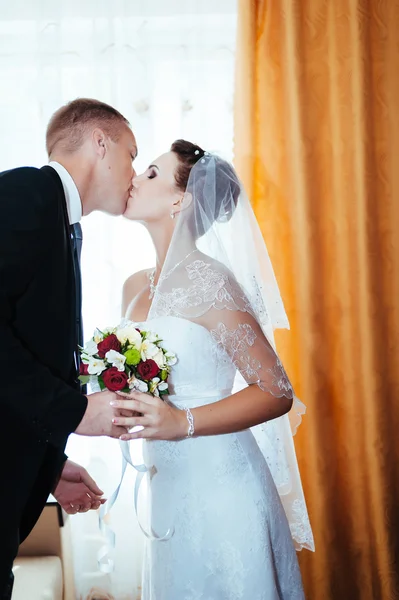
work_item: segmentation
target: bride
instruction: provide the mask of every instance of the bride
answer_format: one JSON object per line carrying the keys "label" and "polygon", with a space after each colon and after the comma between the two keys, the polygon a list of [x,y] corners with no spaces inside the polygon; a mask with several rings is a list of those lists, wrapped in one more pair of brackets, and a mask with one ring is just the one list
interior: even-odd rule
{"label": "bride", "polygon": [[191,143],[179,139],[142,174],[135,177],[125,217],[145,224],[152,238],[157,254],[155,269],[135,273],[124,283],[123,310],[126,317],[138,323],[146,323],[163,338],[165,347],[176,354],[179,361],[172,369],[166,401],[135,391],[119,402],[121,408],[134,411],[135,416],[117,418],[121,425],[140,427],[122,439],[144,439],[144,462],[151,471],[149,510],[153,535],[146,541],[142,600],[298,600],[304,598],[296,551],[304,547],[313,550],[313,539],[299,475],[288,414],[289,410],[295,428],[303,411],[274,348],[273,329],[289,326],[270,261],[249,202],[231,164]]}

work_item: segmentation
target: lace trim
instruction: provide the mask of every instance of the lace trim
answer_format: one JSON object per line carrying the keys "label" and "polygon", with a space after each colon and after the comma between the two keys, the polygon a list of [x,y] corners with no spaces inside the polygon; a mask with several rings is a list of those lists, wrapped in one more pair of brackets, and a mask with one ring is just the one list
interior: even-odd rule
{"label": "lace trim", "polygon": [[292,512],[292,517],[289,521],[291,534],[294,540],[299,547],[298,549],[306,548],[310,550],[314,551],[314,539],[308,516],[307,508],[304,500],[296,499],[292,504],[291,510]]}
{"label": "lace trim", "polygon": [[[251,304],[238,284],[233,287],[230,282],[228,276],[211,268],[209,263],[206,263],[202,260],[196,260],[184,267],[191,283],[186,287],[175,287],[169,292],[157,290],[154,303],[154,317],[165,316],[165,315],[199,317],[212,308],[233,310],[237,310],[249,313],[256,318]],[[189,309],[199,308],[200,310],[189,315]],[[171,279],[173,283],[173,275]]]}
{"label": "lace trim", "polygon": [[282,393],[282,395],[287,395],[285,396],[293,398],[293,389],[283,366],[278,356],[276,354],[276,364],[271,368],[267,369],[267,371],[272,377],[272,386],[278,388]]}

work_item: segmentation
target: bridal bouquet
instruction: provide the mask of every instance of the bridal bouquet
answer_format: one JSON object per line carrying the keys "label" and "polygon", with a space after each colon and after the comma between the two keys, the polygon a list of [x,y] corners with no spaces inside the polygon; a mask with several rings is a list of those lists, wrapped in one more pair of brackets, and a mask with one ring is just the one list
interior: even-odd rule
{"label": "bridal bouquet", "polygon": [[134,323],[125,319],[117,328],[107,328],[102,331],[97,328],[91,340],[82,349],[80,346],[81,362],[79,379],[83,384],[97,382],[101,390],[124,391],[137,390],[141,392],[148,392],[155,396],[160,397],[168,393],[168,386],[167,382],[171,367],[177,362],[176,356],[164,348],[158,335],[152,331],[139,329]]}

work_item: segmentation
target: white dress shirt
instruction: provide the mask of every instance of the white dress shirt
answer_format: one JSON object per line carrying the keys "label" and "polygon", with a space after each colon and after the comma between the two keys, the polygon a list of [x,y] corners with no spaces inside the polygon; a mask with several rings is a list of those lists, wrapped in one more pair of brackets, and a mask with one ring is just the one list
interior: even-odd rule
{"label": "white dress shirt", "polygon": [[65,195],[70,225],[80,222],[82,215],[82,205],[78,189],[73,179],[69,173],[59,162],[51,161],[48,166],[52,167],[56,171],[60,178],[62,183]]}

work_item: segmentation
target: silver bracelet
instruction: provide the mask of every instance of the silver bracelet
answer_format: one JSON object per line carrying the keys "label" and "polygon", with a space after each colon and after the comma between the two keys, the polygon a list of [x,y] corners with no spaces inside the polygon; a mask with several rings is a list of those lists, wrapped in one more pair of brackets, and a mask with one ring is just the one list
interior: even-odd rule
{"label": "silver bracelet", "polygon": [[185,408],[187,420],[189,425],[187,433],[187,438],[193,437],[195,430],[194,423],[194,419],[190,409],[189,408]]}

